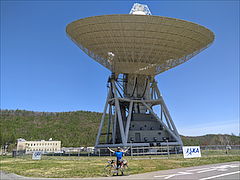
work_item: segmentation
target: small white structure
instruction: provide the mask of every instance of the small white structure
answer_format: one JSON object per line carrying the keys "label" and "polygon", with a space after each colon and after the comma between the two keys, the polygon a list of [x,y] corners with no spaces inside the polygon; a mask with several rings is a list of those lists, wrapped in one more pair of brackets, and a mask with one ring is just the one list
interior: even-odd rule
{"label": "small white structure", "polygon": [[95,149],[95,147],[87,147],[86,151],[90,153],[93,153]]}
{"label": "small white structure", "polygon": [[151,15],[150,9],[149,9],[147,5],[136,3],[135,2],[129,14],[145,15]]}
{"label": "small white structure", "polygon": [[83,152],[84,151],[84,147],[63,147],[62,150],[62,152],[69,153],[76,153]]}
{"label": "small white structure", "polygon": [[43,140],[39,141],[27,141],[24,139],[21,138],[17,140],[17,151],[25,151],[27,155],[28,154],[32,154],[32,153],[37,151],[43,153],[43,154],[48,153],[60,152],[61,150],[61,141],[55,141],[51,140],[47,141]]}

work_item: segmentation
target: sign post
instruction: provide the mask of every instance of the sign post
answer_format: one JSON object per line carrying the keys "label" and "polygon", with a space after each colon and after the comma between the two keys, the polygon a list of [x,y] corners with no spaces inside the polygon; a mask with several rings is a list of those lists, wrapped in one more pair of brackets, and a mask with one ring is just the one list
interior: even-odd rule
{"label": "sign post", "polygon": [[34,151],[36,152],[33,152],[32,157],[33,160],[41,160],[41,158],[42,152],[38,151]]}

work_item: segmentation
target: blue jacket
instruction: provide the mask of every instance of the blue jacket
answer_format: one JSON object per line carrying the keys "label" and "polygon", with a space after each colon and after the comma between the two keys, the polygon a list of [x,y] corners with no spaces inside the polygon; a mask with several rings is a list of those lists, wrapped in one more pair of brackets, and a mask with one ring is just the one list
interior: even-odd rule
{"label": "blue jacket", "polygon": [[123,156],[124,153],[122,152],[117,152],[117,150],[114,154],[116,155],[117,159],[117,160],[121,160]]}

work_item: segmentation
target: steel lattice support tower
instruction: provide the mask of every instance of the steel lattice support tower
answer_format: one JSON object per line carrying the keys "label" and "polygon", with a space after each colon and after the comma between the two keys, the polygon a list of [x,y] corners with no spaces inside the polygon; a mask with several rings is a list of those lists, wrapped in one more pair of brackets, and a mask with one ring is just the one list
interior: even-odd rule
{"label": "steel lattice support tower", "polygon": [[[173,122],[166,105],[158,88],[157,83],[154,78],[150,76],[122,74],[121,77],[117,77],[113,74],[109,79],[108,84],[108,93],[106,102],[98,133],[95,146],[96,148],[105,147],[114,147],[121,146],[125,147],[130,145],[135,146],[166,145],[165,139],[168,139],[170,145],[182,145],[182,142],[177,130]],[[159,112],[160,116],[153,110],[153,106],[159,106]],[[104,125],[107,121],[106,132],[104,134]],[[105,137],[101,143],[100,141],[101,135]]]}

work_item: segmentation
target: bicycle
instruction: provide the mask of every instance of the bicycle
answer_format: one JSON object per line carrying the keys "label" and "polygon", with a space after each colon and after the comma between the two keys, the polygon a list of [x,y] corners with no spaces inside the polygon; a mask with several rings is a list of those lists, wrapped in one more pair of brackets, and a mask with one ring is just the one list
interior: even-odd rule
{"label": "bicycle", "polygon": [[107,176],[111,176],[118,175],[121,173],[121,175],[124,175],[125,170],[128,168],[128,162],[125,160],[121,161],[120,165],[121,166],[117,167],[117,162],[114,160],[110,160],[106,161],[109,163],[105,166],[105,172]]}

